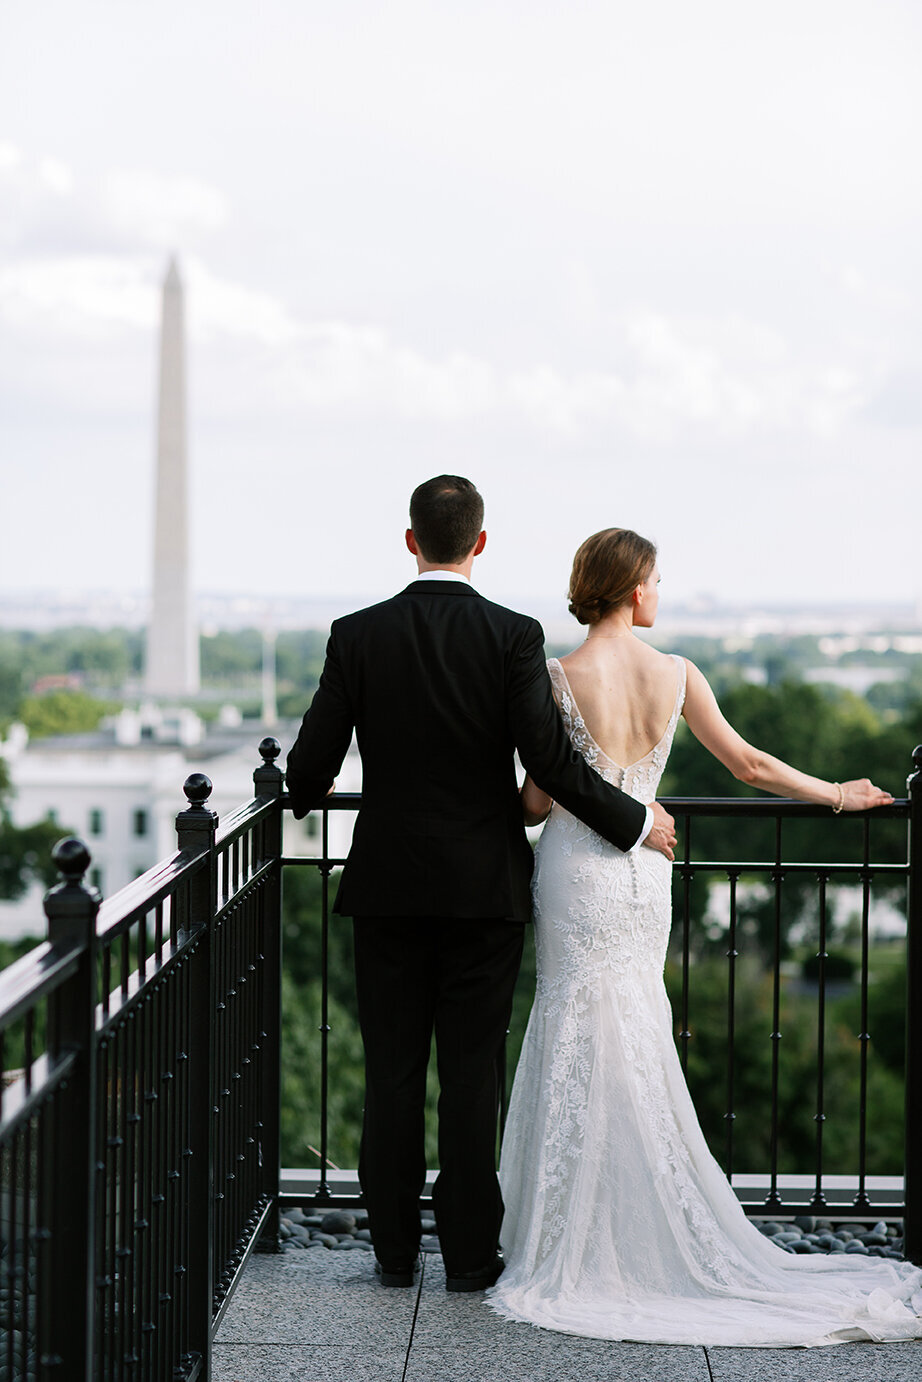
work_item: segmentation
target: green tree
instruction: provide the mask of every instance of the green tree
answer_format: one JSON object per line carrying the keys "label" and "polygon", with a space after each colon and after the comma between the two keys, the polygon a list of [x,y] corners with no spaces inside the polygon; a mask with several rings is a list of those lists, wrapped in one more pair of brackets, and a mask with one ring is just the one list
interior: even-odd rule
{"label": "green tree", "polygon": [[4,732],[15,718],[22,698],[23,690],[23,677],[21,667],[0,660],[0,735]]}
{"label": "green tree", "polygon": [[[282,1158],[285,1165],[316,1165],[320,1133],[320,1060],[322,924],[322,879],[318,868],[308,865],[285,869],[283,892]],[[329,1051],[328,1127],[330,1160],[340,1166],[357,1166],[364,1097],[364,1060],[355,998],[351,920],[330,915],[328,926],[329,984],[328,1009]],[[511,1084],[535,990],[535,961],[532,928],[527,927],[524,958],[517,983],[506,1058],[507,1079]],[[426,1154],[429,1167],[438,1166],[436,1055],[434,1051],[429,1066],[426,1112]],[[330,881],[330,902],[336,892],[336,878]]]}
{"label": "green tree", "polygon": [[37,880],[49,887],[56,880],[57,872],[51,861],[51,851],[54,845],[65,833],[57,823],[47,819],[19,829],[13,824],[7,811],[0,807],[0,898],[13,901],[24,894],[32,881]]}
{"label": "green tree", "polygon": [[[324,883],[317,866],[288,867],[284,872],[282,925],[283,935],[282,1088],[281,1144],[283,1165],[317,1166],[320,1147],[322,987],[322,896]],[[339,1166],[357,1166],[364,1096],[364,1064],[354,989],[351,921],[331,914],[328,925],[328,980],[329,1074],[327,1112],[329,1160]],[[330,881],[330,902],[335,894],[336,879]]]}
{"label": "green tree", "polygon": [[44,676],[76,675],[85,687],[109,691],[122,687],[129,678],[138,674],[142,666],[144,636],[140,630],[101,630],[85,627],[57,628],[41,633],[31,630],[0,630],[0,688],[15,689],[15,703],[11,706],[8,700],[0,700],[0,714],[12,713],[21,698],[38,679]]}
{"label": "green tree", "polygon": [[[744,955],[737,966],[733,1047],[733,1171],[768,1171],[771,1157],[771,1105],[773,1042],[773,976],[756,960]],[[818,1047],[816,994],[782,977],[778,1085],[779,1171],[805,1174],[815,1170]],[[729,1060],[728,974],[725,960],[696,960],[691,985],[687,1079],[701,1125],[714,1155],[726,1167]],[[860,1056],[856,999],[851,995],[830,1002],[825,1022],[823,1155],[825,1173],[854,1174],[858,1164]],[[895,1051],[902,1048],[898,1014],[888,1014],[890,979],[872,982],[870,997],[872,1043],[868,1066],[868,1171],[873,1174],[897,1174],[902,1166],[904,1086]],[[678,1032],[682,975],[677,964],[668,965],[666,977]]]}
{"label": "green tree", "polygon": [[[282,1163],[289,1166],[314,1166],[319,1165],[321,1092],[321,986],[319,978],[298,985],[287,967],[282,976],[283,1026],[281,1124]],[[341,1167],[358,1166],[364,1092],[364,1065],[361,1039],[356,1018],[331,995],[328,999],[327,1023],[329,1027],[328,1160]]]}
{"label": "green tree", "polygon": [[81,691],[70,691],[58,690],[43,695],[26,697],[20,705],[19,717],[28,729],[31,737],[36,738],[93,731],[97,728],[104,716],[114,713],[120,708],[119,703],[100,700]]}
{"label": "green tree", "polygon": [[[898,720],[883,720],[863,699],[836,689],[792,682],[777,688],[742,684],[728,688],[720,698],[725,717],[751,743],[812,774],[832,781],[867,776],[899,795],[903,793],[913,746],[922,740],[922,703],[914,702]],[[747,821],[729,817],[680,821],[679,859],[685,856],[686,830],[690,831],[690,857],[694,860],[772,860],[776,854],[775,822],[770,819]],[[662,796],[742,797],[762,794],[739,782],[697,742],[681,721],[661,788]],[[782,857],[790,861],[828,860],[860,863],[864,841],[864,822],[830,813],[814,820],[788,820],[782,824]],[[775,901],[771,891],[761,896],[750,890],[741,895],[741,924],[758,935],[764,956],[772,955]],[[810,877],[788,874],[783,883],[783,915],[788,928],[795,920],[810,920],[816,890]],[[872,818],[873,856],[884,863],[905,860],[905,823]],[[697,874],[692,889],[692,945],[696,950],[706,943],[701,925],[708,908],[709,875]],[[899,890],[900,884],[878,879],[874,888]],[[683,899],[681,883],[673,890],[677,911]]]}
{"label": "green tree", "polygon": [[299,631],[287,631],[279,634],[276,647],[276,662],[278,686],[278,707],[280,715],[299,719],[307,708],[319,681],[324,659],[327,633],[317,630]]}
{"label": "green tree", "polygon": [[0,898],[13,901],[24,894],[32,881],[37,880],[49,886],[56,880],[57,871],[51,859],[51,851],[55,843],[67,832],[52,820],[44,820],[22,828],[14,826],[9,810],[11,787],[8,771],[4,760],[0,757]]}
{"label": "green tree", "polygon": [[203,682],[213,685],[220,684],[239,684],[242,679],[252,681],[261,673],[263,653],[263,636],[256,628],[232,631],[219,631],[201,638],[201,671]]}

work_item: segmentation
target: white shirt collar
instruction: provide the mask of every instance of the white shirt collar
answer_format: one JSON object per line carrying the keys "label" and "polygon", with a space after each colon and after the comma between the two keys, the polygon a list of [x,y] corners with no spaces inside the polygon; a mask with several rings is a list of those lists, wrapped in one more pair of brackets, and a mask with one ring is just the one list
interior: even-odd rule
{"label": "white shirt collar", "polygon": [[468,585],[472,584],[468,578],[464,573],[445,570],[430,570],[419,573],[415,580],[419,581],[432,580],[461,582]]}

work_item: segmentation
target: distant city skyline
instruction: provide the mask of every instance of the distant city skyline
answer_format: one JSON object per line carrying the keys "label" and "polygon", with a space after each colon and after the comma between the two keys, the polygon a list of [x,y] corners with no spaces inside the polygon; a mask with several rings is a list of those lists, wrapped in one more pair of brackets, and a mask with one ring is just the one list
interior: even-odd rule
{"label": "distant city skyline", "polygon": [[[767,634],[794,636],[801,634],[871,635],[887,629],[915,641],[922,639],[922,605],[908,601],[817,602],[812,604],[759,601],[732,604],[701,596],[670,606],[662,605],[652,637],[657,641],[670,634],[744,638]],[[213,636],[217,631],[255,628],[273,632],[302,629],[326,630],[334,618],[380,599],[381,592],[330,592],[316,597],[238,592],[199,592],[192,601],[202,637]],[[111,591],[77,592],[71,589],[44,589],[20,592],[0,592],[0,628],[44,630],[83,624],[96,628],[144,629],[151,605],[146,591]],[[549,641],[579,643],[586,633],[568,613],[564,598],[530,596],[515,601],[524,611],[541,620]],[[503,603],[514,598],[507,592],[482,589],[482,593]]]}
{"label": "distant city skyline", "polygon": [[188,292],[192,589],[296,599],[379,598],[404,585],[414,571],[401,540],[412,486],[440,470],[470,475],[486,497],[488,545],[474,572],[483,592],[522,605],[562,600],[574,548],[599,526],[631,526],[659,542],[664,614],[706,593],[725,606],[917,603],[922,597],[918,528],[922,442],[922,202],[916,169],[922,122],[922,10],[904,0],[780,0],[769,9],[719,0],[538,9],[522,0],[444,8],[409,0],[335,7],[271,0],[257,10],[236,0],[139,0],[133,5],[47,3],[6,7],[0,31],[0,590],[145,591],[152,559],[155,345],[160,280],[174,252]]}

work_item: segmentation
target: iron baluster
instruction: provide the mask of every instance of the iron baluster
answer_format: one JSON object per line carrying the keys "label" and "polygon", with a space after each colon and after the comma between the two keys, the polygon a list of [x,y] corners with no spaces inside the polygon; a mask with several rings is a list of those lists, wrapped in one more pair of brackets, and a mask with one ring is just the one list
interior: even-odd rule
{"label": "iron baluster", "polygon": [[257,1090],[258,1105],[253,1135],[256,1140],[255,1152],[261,1190],[272,1206],[263,1224],[258,1247],[265,1251],[281,1251],[279,1228],[280,1142],[279,1112],[281,1097],[281,993],[282,955],[281,906],[282,889],[281,860],[283,839],[281,801],[284,785],[284,775],[277,762],[282,749],[278,739],[268,735],[258,746],[263,763],[254,771],[254,788],[257,799],[274,802],[277,808],[260,823],[257,865],[272,864],[265,879],[261,899],[259,941],[257,949],[258,974],[253,988],[259,1006],[252,1053],[258,1064],[253,1076]]}
{"label": "iron baluster", "polygon": [[771,874],[774,885],[773,967],[771,1053],[770,1171],[770,1187],[765,1206],[775,1212],[781,1209],[782,1203],[778,1188],[780,1046],[781,1037],[780,1020],[782,925],[782,890],[784,874],[781,869],[782,855],[782,820],[778,816],[776,823],[775,867]]}
{"label": "iron baluster", "polygon": [[687,1075],[688,1045],[691,1035],[689,1027],[689,994],[691,887],[693,875],[691,868],[691,819],[686,815],[684,822],[685,857],[682,868],[683,888],[682,968],[682,996],[680,1041],[681,1045],[681,1061],[683,1073]]}
{"label": "iron baluster", "polygon": [[907,993],[905,1157],[905,1188],[904,1255],[916,1264],[922,1265],[922,744],[913,751],[914,770],[907,783],[910,808],[908,827],[908,855],[910,863],[908,886],[908,918],[906,975]]}
{"label": "iron baluster", "polygon": [[727,955],[728,963],[727,1025],[728,1029],[727,1056],[727,1109],[724,1116],[726,1121],[726,1175],[732,1182],[733,1166],[733,1135],[736,1116],[734,1102],[735,1046],[736,994],[735,990],[737,950],[737,887],[739,876],[738,870],[728,870],[730,889],[730,918]]}
{"label": "iron baluster", "polygon": [[320,1180],[315,1198],[318,1203],[330,1203],[331,1195],[327,1181],[328,1151],[328,1073],[330,1024],[329,1019],[329,887],[331,868],[329,860],[329,813],[324,811],[322,817],[321,845],[322,851],[321,873],[322,877],[321,950],[321,1035],[320,1144]]}
{"label": "iron baluster", "polygon": [[45,895],[44,906],[48,924],[48,938],[53,949],[79,952],[74,974],[49,998],[49,1056],[53,1062],[72,1054],[75,1058],[68,1082],[59,1094],[55,1114],[58,1138],[67,1133],[69,1156],[53,1155],[45,1160],[48,1182],[43,1188],[49,1226],[56,1237],[49,1278],[40,1288],[47,1293],[43,1320],[47,1333],[39,1342],[39,1353],[60,1369],[60,1378],[90,1377],[94,1350],[95,1262],[93,1252],[94,1202],[96,1173],[95,1116],[97,1093],[95,1046],[96,979],[96,919],[100,904],[100,894],[83,883],[91,855],[81,840],[70,838],[57,843],[52,855],[63,879]]}
{"label": "iron baluster", "polygon": [[870,821],[866,818],[862,821],[863,833],[863,866],[861,874],[862,899],[861,920],[860,1034],[859,1098],[858,1157],[858,1189],[854,1203],[861,1210],[871,1208],[866,1185],[867,1163],[868,1068],[870,1035],[869,1028],[869,926],[871,872],[869,868],[869,839]]}
{"label": "iron baluster", "polygon": [[211,1322],[213,1303],[215,1208],[215,1093],[214,1056],[216,1019],[216,981],[211,966],[217,904],[217,862],[215,843],[218,817],[206,804],[213,786],[205,774],[192,774],[183,785],[190,806],[176,817],[178,847],[198,864],[188,883],[188,929],[195,938],[195,972],[191,982],[188,1053],[189,1059],[189,1140],[182,1153],[187,1160],[183,1175],[188,1197],[182,1209],[187,1227],[187,1255],[182,1265],[189,1320],[182,1340],[185,1351],[180,1360],[190,1367],[199,1359],[206,1378],[211,1370]]}
{"label": "iron baluster", "polygon": [[818,873],[819,893],[819,929],[817,983],[818,987],[817,1006],[817,1071],[816,1094],[816,1168],[814,1192],[810,1206],[816,1211],[823,1211],[827,1205],[823,1187],[823,1139],[825,1119],[825,1022],[827,939],[827,890],[828,875],[825,871]]}

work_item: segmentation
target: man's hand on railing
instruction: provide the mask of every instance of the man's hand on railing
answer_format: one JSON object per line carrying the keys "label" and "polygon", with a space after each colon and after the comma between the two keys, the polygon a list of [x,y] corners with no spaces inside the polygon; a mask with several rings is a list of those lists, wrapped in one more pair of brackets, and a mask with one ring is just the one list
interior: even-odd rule
{"label": "man's hand on railing", "polygon": [[670,861],[674,861],[674,848],[677,842],[674,819],[662,806],[658,801],[650,804],[654,817],[654,823],[643,843],[644,847],[651,848],[665,855]]}

